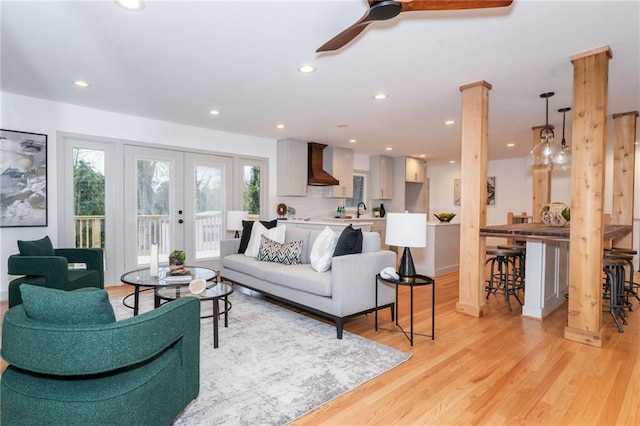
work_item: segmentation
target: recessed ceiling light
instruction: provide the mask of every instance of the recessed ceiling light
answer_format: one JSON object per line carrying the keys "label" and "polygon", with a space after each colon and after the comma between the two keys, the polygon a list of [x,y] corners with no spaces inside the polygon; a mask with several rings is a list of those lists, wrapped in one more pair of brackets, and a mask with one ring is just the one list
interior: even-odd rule
{"label": "recessed ceiling light", "polygon": [[335,126],[338,128],[345,128],[349,126],[348,124],[339,124]]}
{"label": "recessed ceiling light", "polygon": [[391,147],[388,147],[387,146],[386,151],[390,151],[394,148]]}
{"label": "recessed ceiling light", "polygon": [[74,84],[79,87],[83,87],[84,88],[89,87],[89,84],[85,81],[81,80],[78,80],[74,81]]}
{"label": "recessed ceiling light", "polygon": [[277,123],[276,128],[280,129],[284,129],[285,127],[285,125],[283,124],[278,124]]}
{"label": "recessed ceiling light", "polygon": [[515,143],[509,143],[505,145],[508,147],[514,147],[515,145]]}
{"label": "recessed ceiling light", "polygon": [[420,154],[419,157],[421,158],[425,158],[426,156],[426,154]]}
{"label": "recessed ceiling light", "polygon": [[304,73],[311,73],[315,71],[316,70],[314,66],[307,64],[303,65],[301,65],[298,69],[299,72]]}
{"label": "recessed ceiling light", "polygon": [[125,9],[131,11],[138,11],[143,9],[144,7],[144,1],[140,0],[115,0],[116,4]]}
{"label": "recessed ceiling light", "polygon": [[349,143],[355,143],[358,141],[355,139],[351,139],[350,138]]}
{"label": "recessed ceiling light", "polygon": [[448,120],[443,123],[446,125],[452,125],[456,123],[455,120]]}
{"label": "recessed ceiling light", "polygon": [[379,100],[386,99],[388,96],[388,94],[384,93],[379,93],[373,96],[374,99]]}
{"label": "recessed ceiling light", "polygon": [[454,164],[457,162],[454,160],[450,160],[449,162],[450,164]]}
{"label": "recessed ceiling light", "polygon": [[209,111],[209,114],[212,115],[216,116],[220,114],[220,111],[214,109]]}

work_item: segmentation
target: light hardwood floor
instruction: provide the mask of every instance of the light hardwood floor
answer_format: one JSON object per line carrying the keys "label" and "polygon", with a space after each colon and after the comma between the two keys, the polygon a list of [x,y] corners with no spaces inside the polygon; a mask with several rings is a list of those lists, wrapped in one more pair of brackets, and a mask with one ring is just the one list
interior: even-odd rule
{"label": "light hardwood floor", "polygon": [[[618,333],[610,316],[603,313],[605,342],[602,349],[567,341],[562,337],[567,315],[565,304],[542,322],[521,318],[519,309],[508,312],[503,298],[492,296],[488,302],[487,316],[478,319],[455,313],[455,305],[458,295],[458,275],[454,273],[436,278],[436,339],[418,336],[412,349],[402,333],[386,331],[374,332],[373,315],[362,316],[347,322],[346,330],[412,354],[409,361],[306,415],[292,424],[297,425],[331,424],[336,425],[413,425],[417,424],[440,425],[478,424],[483,425],[515,424],[534,425],[640,425],[640,307],[629,315],[629,323],[622,334]],[[430,333],[429,289],[416,289],[415,330]],[[408,325],[408,292],[401,290],[400,301],[401,323]],[[113,297],[127,293],[128,287],[113,287],[108,290]],[[392,327],[387,309],[380,317],[387,328]]]}

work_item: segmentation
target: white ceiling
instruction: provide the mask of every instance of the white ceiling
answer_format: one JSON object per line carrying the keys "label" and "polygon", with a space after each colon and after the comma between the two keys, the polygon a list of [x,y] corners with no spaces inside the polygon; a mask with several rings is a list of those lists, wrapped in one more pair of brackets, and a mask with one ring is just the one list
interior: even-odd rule
{"label": "white ceiling", "polygon": [[[160,1],[148,0],[141,12],[127,12],[111,1],[1,1],[1,87],[2,91],[161,120],[274,139],[290,137],[353,148],[358,153],[385,153],[385,147],[393,147],[392,155],[425,155],[436,164],[460,159],[460,86],[484,80],[491,84],[489,121],[490,159],[525,156],[533,144],[531,127],[544,124],[544,101],[538,94],[554,90],[557,94],[550,99],[550,123],[556,126],[557,142],[561,138],[562,115],[556,109],[571,105],[573,70],[569,57],[608,44],[614,53],[609,65],[609,114],[640,110],[640,1],[551,1],[515,0],[512,7],[469,11],[404,13],[391,21],[372,23],[355,41],[335,52],[316,54],[315,49],[364,15],[368,4],[363,0],[325,1]],[[317,67],[315,74],[302,75],[296,67],[309,63]],[[84,90],[71,84],[76,79],[85,79],[92,85]],[[390,94],[387,100],[374,101],[371,96],[380,91]],[[459,121],[453,127],[442,124],[447,118]],[[222,113],[215,118],[207,113],[213,107]],[[567,134],[571,126],[571,114],[567,115]],[[285,123],[286,129],[275,129],[276,123]],[[516,143],[516,148],[505,148],[506,143]]]}

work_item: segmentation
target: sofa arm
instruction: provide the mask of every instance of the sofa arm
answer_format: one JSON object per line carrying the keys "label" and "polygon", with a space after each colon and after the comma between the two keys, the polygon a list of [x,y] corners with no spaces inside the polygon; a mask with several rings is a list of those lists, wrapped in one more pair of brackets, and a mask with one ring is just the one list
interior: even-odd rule
{"label": "sofa arm", "polygon": [[10,256],[8,260],[8,274],[15,275],[40,276],[44,277],[47,284],[56,283],[58,287],[66,287],[65,284],[68,283],[68,263],[66,258],[61,256],[24,256],[16,254]]}
{"label": "sofa arm", "polygon": [[[385,267],[395,267],[396,259],[396,254],[388,250],[379,250],[381,251],[334,257],[332,261],[332,297],[340,303],[341,317],[375,308],[376,275]],[[395,289],[389,286],[380,285],[378,289],[378,306],[395,302]]]}
{"label": "sofa arm", "polygon": [[[129,366],[148,360],[172,345],[179,344],[182,355],[183,363],[199,365],[200,317],[200,301],[196,298],[185,297],[163,305],[157,309],[131,318],[104,325],[65,325],[46,323],[35,321],[27,317],[22,304],[12,308],[5,315],[2,332],[2,358],[12,365],[33,372],[58,375],[73,375],[96,374]],[[197,370],[189,374],[196,374],[195,383],[199,374]]]}
{"label": "sofa arm", "polygon": [[220,259],[222,259],[226,256],[233,254],[237,254],[240,244],[240,238],[234,239],[221,240],[220,245]]}

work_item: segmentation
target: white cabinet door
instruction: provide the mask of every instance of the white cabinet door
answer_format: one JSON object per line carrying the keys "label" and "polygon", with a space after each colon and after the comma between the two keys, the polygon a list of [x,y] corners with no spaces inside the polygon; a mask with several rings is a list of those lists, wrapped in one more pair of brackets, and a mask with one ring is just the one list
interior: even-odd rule
{"label": "white cabinet door", "polygon": [[308,160],[308,150],[306,142],[292,139],[282,139],[277,141],[277,196],[306,196],[308,176],[307,168]]}
{"label": "white cabinet door", "polygon": [[370,175],[371,199],[391,199],[393,196],[392,186],[393,188],[393,158],[385,156],[370,156]]}
{"label": "white cabinet door", "polygon": [[406,169],[405,181],[407,182],[424,183],[424,161],[411,157],[407,157],[405,160]]}
{"label": "white cabinet door", "polygon": [[340,184],[332,187],[332,197],[337,198],[353,198],[353,152],[351,149],[334,147],[326,147],[323,151],[323,162],[324,170],[330,174],[339,181]]}

